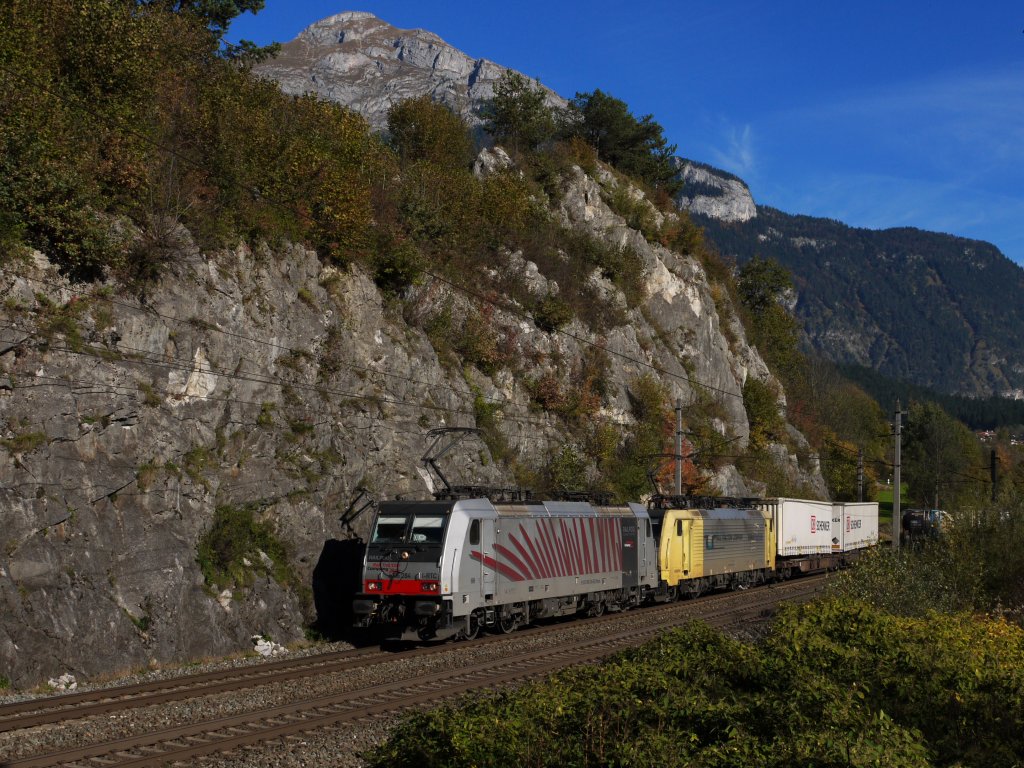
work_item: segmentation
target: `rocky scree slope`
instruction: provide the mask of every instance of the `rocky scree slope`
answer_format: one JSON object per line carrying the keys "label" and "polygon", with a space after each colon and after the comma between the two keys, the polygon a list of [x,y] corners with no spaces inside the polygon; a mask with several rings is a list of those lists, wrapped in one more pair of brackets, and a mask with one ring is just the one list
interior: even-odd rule
{"label": "rocky scree slope", "polygon": [[[519,313],[479,301],[431,279],[400,300],[384,298],[363,269],[326,267],[309,249],[246,247],[203,254],[179,231],[181,260],[141,301],[111,286],[69,285],[39,252],[32,262],[0,273],[0,510],[0,674],[17,686],[29,686],[66,671],[85,677],[250,648],[252,634],[263,633],[282,643],[297,641],[318,614],[309,590],[329,541],[342,536],[336,519],[362,485],[382,498],[429,496],[416,464],[432,426],[473,426],[483,403],[521,464],[539,468],[567,439],[564,423],[531,400],[530,382],[548,374],[563,381],[595,343],[608,349],[607,388],[597,416],[628,431],[633,420],[631,389],[644,374],[657,375],[670,397],[690,406],[703,395],[689,381],[700,381],[719,404],[713,427],[741,448],[749,431],[741,394],[746,377],[772,378],[735,319],[723,321],[701,265],[648,242],[608,208],[603,197],[616,180],[607,170],[591,177],[575,168],[552,215],[574,228],[635,249],[647,265],[647,295],[641,306],[627,309],[625,297],[595,271],[590,276],[611,306],[623,307],[625,321],[599,336],[575,320],[560,333],[543,332]],[[437,313],[447,313],[455,327],[485,317],[493,335],[520,363],[488,373],[439,355],[425,329]],[[270,534],[238,545],[232,573],[206,578],[198,561],[200,545],[217,520],[232,510]],[[443,465],[452,482],[510,485],[515,481],[503,464],[481,463],[482,446],[466,444]],[[823,497],[826,491],[816,466],[801,466],[791,448],[777,444],[771,448],[793,479]],[[559,288],[519,254],[510,253],[502,266],[541,293]],[[759,492],[730,466],[713,477],[718,491],[734,495]],[[789,445],[807,447],[794,430]]]}

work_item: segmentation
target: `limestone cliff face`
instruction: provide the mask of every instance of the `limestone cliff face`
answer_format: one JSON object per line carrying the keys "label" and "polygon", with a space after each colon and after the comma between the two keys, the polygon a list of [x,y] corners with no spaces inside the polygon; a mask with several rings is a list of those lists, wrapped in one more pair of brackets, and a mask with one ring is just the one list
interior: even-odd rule
{"label": "limestone cliff face", "polygon": [[[791,271],[799,290],[795,309],[807,342],[821,354],[837,362],[861,364],[884,374],[953,393],[1018,397],[1024,389],[1024,351],[1016,323],[990,307],[1021,307],[1022,272],[989,244],[905,229],[869,233],[830,220],[791,215],[756,205],[745,182],[730,173],[693,160],[674,158],[683,186],[675,201],[678,208],[695,215],[716,249],[741,263],[754,255],[776,259]],[[316,23],[285,45],[281,56],[256,68],[261,75],[278,81],[288,93],[313,92],[361,112],[376,129],[385,127],[387,108],[401,99],[425,95],[451,106],[485,139],[479,114],[505,69],[484,59],[473,59],[425,30],[399,30],[367,13],[343,13]],[[551,92],[549,103],[563,106],[566,100]]]}
{"label": "limestone cliff face", "polygon": [[[283,45],[279,56],[260,65],[256,70],[260,75],[278,81],[285,92],[290,94],[315,93],[324,98],[344,104],[366,117],[374,128],[381,129],[386,125],[387,110],[394,104],[408,98],[428,95],[464,117],[470,125],[480,125],[479,108],[493,96],[493,86],[507,69],[485,59],[473,59],[426,30],[400,30],[368,13],[346,12],[327,18],[308,27],[294,40]],[[562,106],[566,102],[551,92],[550,103]]]}
{"label": "limestone cliff face", "polygon": [[757,207],[746,184],[740,179],[728,173],[704,164],[678,158],[672,158],[685,185],[676,198],[676,203],[681,210],[685,210],[724,222],[745,222],[757,217]]}
{"label": "limestone cliff face", "polygon": [[[577,169],[565,182],[560,204],[551,212],[569,225],[637,250],[648,268],[647,300],[628,314],[628,320],[599,337],[576,320],[561,333],[547,333],[513,312],[495,307],[490,321],[503,344],[515,346],[523,366],[487,373],[442,361],[418,319],[447,306],[458,323],[470,298],[440,283],[425,283],[400,302],[387,301],[361,269],[338,271],[301,247],[199,253],[183,233],[179,266],[147,294],[145,301],[101,286],[70,286],[42,256],[0,277],[0,510],[0,674],[23,686],[65,671],[86,675],[249,648],[252,634],[266,633],[279,643],[297,639],[317,613],[307,594],[326,542],[343,535],[336,519],[361,486],[382,498],[428,495],[417,468],[429,427],[474,425],[481,402],[497,407],[499,427],[519,461],[536,466],[567,438],[557,418],[532,404],[527,380],[578,362],[591,342],[609,350],[608,388],[601,413],[627,426],[631,423],[630,388],[640,374],[655,372],[672,397],[693,405],[698,382],[721,403],[715,427],[743,444],[748,428],[740,391],[747,376],[771,376],[734,319],[727,336],[702,266],[645,240],[604,204],[603,195],[617,181],[605,171],[592,178]],[[198,543],[219,509],[245,507],[274,527],[296,580],[283,584],[271,577],[267,552],[251,555],[249,585],[206,584],[197,559]],[[513,484],[502,465],[480,462],[481,444],[472,444],[446,457],[445,473],[459,483]],[[516,253],[505,266],[540,291],[558,287]],[[825,494],[820,475],[778,448],[794,479]],[[757,493],[728,466],[712,479],[720,493]],[[625,307],[625,300],[609,282],[601,288]]]}

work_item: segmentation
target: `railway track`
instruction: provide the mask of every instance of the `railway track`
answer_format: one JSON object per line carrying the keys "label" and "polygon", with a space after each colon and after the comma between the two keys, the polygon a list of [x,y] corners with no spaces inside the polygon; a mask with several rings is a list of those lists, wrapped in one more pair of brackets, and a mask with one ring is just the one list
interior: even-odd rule
{"label": "railway track", "polygon": [[[12,758],[0,764],[7,768],[64,765],[147,766],[187,762],[200,757],[434,704],[469,691],[495,687],[544,675],[565,667],[595,661],[617,651],[640,643],[696,617],[724,630],[762,619],[784,600],[806,600],[821,589],[824,577],[812,577],[756,590],[715,595],[708,599],[659,606],[652,609],[566,623],[549,624],[510,637],[535,639],[528,649],[501,653],[510,636],[491,636],[465,644],[420,647],[389,653],[374,648],[271,663],[156,682],[47,698],[0,707],[0,728],[21,730],[105,714],[299,679],[333,674],[445,654],[453,660],[449,667],[412,678],[398,674],[385,683],[356,684],[349,689],[213,719],[205,719],[123,737]],[[587,625],[583,636],[560,642],[556,634]],[[459,653],[463,648],[475,650],[473,654]]]}

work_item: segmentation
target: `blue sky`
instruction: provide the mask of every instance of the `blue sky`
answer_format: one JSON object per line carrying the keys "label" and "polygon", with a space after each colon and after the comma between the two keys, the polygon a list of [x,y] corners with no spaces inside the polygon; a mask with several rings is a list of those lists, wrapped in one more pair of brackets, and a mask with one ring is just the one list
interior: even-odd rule
{"label": "blue sky", "polygon": [[845,3],[817,0],[686,0],[625,3],[621,0],[492,2],[377,0],[339,4],[338,0],[268,0],[261,14],[240,16],[231,27],[227,38],[286,42],[314,21],[342,11],[365,10],[400,28],[426,28],[472,57],[486,58],[526,73],[567,98],[599,88],[625,101],[636,115],[652,114],[681,155],[732,171],[748,183],[756,202],[794,213],[826,217],[869,228],[911,226],[990,241],[1016,262],[1024,265],[1024,2],[1003,0],[973,2],[898,0]]}

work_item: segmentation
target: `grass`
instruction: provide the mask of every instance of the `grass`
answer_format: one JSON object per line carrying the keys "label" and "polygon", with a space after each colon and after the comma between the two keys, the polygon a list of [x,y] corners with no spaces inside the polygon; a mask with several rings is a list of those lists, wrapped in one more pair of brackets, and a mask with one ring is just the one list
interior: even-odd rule
{"label": "grass", "polygon": [[[879,505],[879,528],[888,527],[891,533],[892,529],[893,508],[894,504],[893,496],[894,496],[893,488],[890,486],[879,490],[877,498]],[[901,504],[901,510],[905,510],[909,502],[907,498],[908,492],[908,485],[901,481],[901,492],[900,496]]]}

